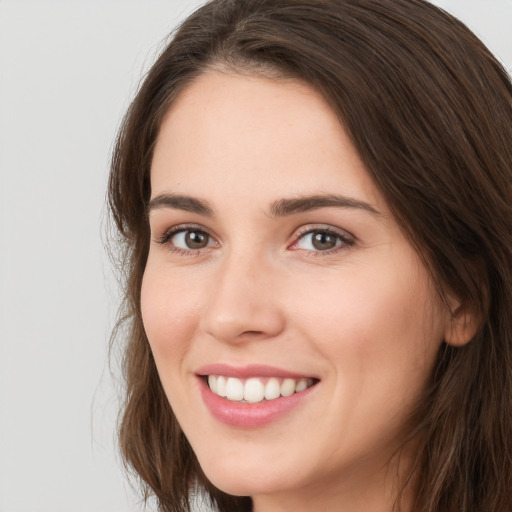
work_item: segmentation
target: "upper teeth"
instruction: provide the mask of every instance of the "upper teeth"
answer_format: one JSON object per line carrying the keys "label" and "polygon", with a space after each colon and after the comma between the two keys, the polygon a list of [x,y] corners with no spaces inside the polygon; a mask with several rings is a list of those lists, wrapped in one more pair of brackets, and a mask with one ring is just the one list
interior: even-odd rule
{"label": "upper teeth", "polygon": [[296,379],[289,378],[281,379],[273,377],[268,379],[265,383],[262,379],[253,377],[246,380],[245,381],[234,377],[215,376],[211,375],[208,378],[208,383],[212,392],[231,401],[245,401],[251,403],[255,403],[263,401],[264,399],[269,400],[275,399],[281,396],[289,396],[296,392],[304,391],[313,384],[313,380],[304,378]]}

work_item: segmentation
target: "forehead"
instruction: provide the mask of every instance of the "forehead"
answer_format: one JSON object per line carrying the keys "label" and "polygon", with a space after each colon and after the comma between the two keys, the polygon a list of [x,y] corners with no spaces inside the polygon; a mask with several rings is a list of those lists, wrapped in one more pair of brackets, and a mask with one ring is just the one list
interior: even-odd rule
{"label": "forehead", "polygon": [[383,202],[362,161],[337,117],[320,93],[308,85],[298,81],[209,71],[202,75],[178,96],[163,119],[153,158],[151,176],[153,194],[160,192],[214,194],[223,188],[252,200],[260,192],[275,196],[311,193],[342,193],[355,196],[362,195],[376,204]]}

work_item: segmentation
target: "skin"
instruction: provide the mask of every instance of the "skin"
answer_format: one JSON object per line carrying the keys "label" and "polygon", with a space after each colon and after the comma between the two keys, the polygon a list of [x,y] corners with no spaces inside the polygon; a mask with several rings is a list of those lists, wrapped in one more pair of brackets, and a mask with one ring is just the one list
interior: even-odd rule
{"label": "skin", "polygon": [[[231,494],[252,496],[255,512],[297,511],[388,512],[392,509],[397,473],[389,458],[402,443],[410,415],[428,381],[440,343],[454,332],[451,316],[433,288],[427,269],[400,229],[337,118],[319,93],[300,82],[208,71],[182,92],[164,118],[156,145],[151,172],[152,200],[166,193],[189,196],[208,203],[210,214],[153,203],[149,216],[152,239],[142,287],[142,316],[166,395],[208,478],[219,488]],[[219,422],[207,410],[198,389],[197,368],[210,363],[270,365],[320,379],[303,402],[275,421],[257,428],[232,427]],[[330,206],[276,216],[271,207],[279,200],[333,194],[362,202],[370,208]],[[201,249],[189,249],[180,235],[161,241],[170,228],[185,229],[192,225],[206,234],[207,246]],[[312,245],[308,229],[337,232],[349,242],[336,238],[334,249],[320,250]]]}

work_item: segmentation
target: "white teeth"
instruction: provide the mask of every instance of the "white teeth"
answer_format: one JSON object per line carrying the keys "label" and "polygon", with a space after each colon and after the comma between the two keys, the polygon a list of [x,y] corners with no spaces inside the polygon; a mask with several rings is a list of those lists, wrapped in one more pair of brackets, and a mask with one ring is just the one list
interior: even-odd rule
{"label": "white teeth", "polygon": [[281,395],[285,397],[291,395],[295,392],[296,382],[294,379],[292,379],[286,378],[288,379],[284,379],[283,383],[281,385],[280,391]]}
{"label": "white teeth", "polygon": [[226,396],[229,400],[234,401],[241,401],[244,397],[244,386],[243,382],[239,379],[235,378],[228,378],[226,388]]}
{"label": "white teeth", "polygon": [[226,397],[227,393],[226,389],[227,383],[226,378],[222,376],[218,376],[216,384],[217,388],[215,392],[220,396],[222,397]]}
{"label": "white teeth", "polygon": [[308,386],[307,379],[303,378],[298,381],[295,390],[296,392],[300,392],[305,390]]}
{"label": "white teeth", "polygon": [[313,384],[313,380],[304,378],[298,379],[294,379],[290,378],[280,379],[273,377],[268,379],[266,384],[259,378],[253,377],[244,381],[240,379],[232,377],[216,376],[210,375],[208,378],[208,383],[212,392],[231,401],[244,401],[250,403],[258,403],[264,400],[273,400],[281,396],[286,397],[298,392],[304,391]]}
{"label": "white teeth", "polygon": [[211,375],[209,376],[208,377],[208,383],[211,390],[216,394],[218,394],[217,381],[217,377],[212,375]]}
{"label": "white teeth", "polygon": [[244,398],[247,402],[254,403],[260,402],[263,400],[265,393],[265,387],[259,379],[255,378],[251,378],[246,381],[244,388]]}
{"label": "white teeth", "polygon": [[270,378],[267,383],[265,387],[265,399],[267,400],[271,400],[277,398],[279,398],[280,394],[280,387],[279,380],[276,378]]}

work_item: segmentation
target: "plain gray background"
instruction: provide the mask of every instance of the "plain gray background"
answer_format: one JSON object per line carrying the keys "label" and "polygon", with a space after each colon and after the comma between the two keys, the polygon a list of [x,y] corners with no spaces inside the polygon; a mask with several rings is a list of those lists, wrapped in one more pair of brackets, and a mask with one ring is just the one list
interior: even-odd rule
{"label": "plain gray background", "polygon": [[[198,1],[174,0],[102,1],[87,0],[48,1],[0,0],[0,512],[131,512],[139,509],[138,500],[124,478],[114,442],[119,382],[112,378],[107,364],[108,342],[116,311],[117,289],[101,239],[109,156],[119,121],[145,70],[153,61],[164,38],[175,24],[198,5]],[[465,21],[512,70],[512,0],[440,0],[435,2]]]}

